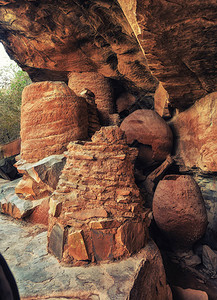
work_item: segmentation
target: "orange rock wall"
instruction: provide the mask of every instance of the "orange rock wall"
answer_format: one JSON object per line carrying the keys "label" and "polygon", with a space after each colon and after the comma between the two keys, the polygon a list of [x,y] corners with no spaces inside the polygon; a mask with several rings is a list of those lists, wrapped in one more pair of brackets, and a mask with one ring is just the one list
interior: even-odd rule
{"label": "orange rock wall", "polygon": [[181,113],[172,119],[171,124],[172,127],[177,140],[176,150],[176,154],[177,158],[182,160],[182,165],[184,165],[188,168],[192,168],[197,167],[204,171],[209,172],[217,172],[217,146],[216,142],[217,130],[217,93],[212,93],[203,98],[197,102],[190,108],[184,112]]}
{"label": "orange rock wall", "polygon": [[214,92],[216,88],[216,68],[214,67],[215,55],[216,17],[215,13],[217,9],[216,1],[211,0],[186,2],[185,0],[175,1],[171,1],[159,0],[155,1],[143,0],[132,0],[126,1],[122,0],[118,0],[144,52],[153,75],[157,77],[162,83],[169,94],[172,105],[181,110],[185,109],[190,106],[197,100],[209,93]]}

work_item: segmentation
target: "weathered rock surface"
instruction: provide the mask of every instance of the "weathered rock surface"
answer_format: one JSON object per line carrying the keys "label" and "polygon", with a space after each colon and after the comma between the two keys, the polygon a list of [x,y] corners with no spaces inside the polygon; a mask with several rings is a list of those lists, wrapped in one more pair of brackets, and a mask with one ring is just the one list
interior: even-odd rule
{"label": "weathered rock surface", "polygon": [[135,184],[132,160],[136,158],[137,150],[127,146],[124,134],[117,126],[111,126],[107,127],[103,127],[93,135],[91,142],[76,142],[68,144],[68,152],[65,154],[67,159],[56,190],[51,197],[50,210],[51,215],[49,222],[48,245],[48,250],[61,260],[76,265],[96,261],[112,260],[118,258],[130,255],[138,251],[145,245],[147,238],[147,217],[145,211],[143,210],[139,190]]}
{"label": "weathered rock surface", "polygon": [[11,216],[14,218],[19,219],[29,216],[35,208],[36,207],[41,204],[41,203],[44,199],[43,200],[39,200],[31,201],[25,200],[25,201],[19,198],[15,193],[15,188],[18,183],[19,183],[20,179],[18,179],[11,182],[4,184],[0,187],[0,212]]}
{"label": "weathered rock surface", "polygon": [[13,1],[1,2],[0,13],[0,38],[10,56],[22,66],[29,74],[33,81],[53,80],[59,80],[67,82],[67,75],[71,72],[97,72],[107,77],[111,77],[122,81],[124,86],[135,91],[144,93],[148,90],[154,91],[158,81],[152,75],[147,65],[146,59],[134,34],[133,31],[116,0],[106,2],[101,0],[97,1],[76,2],[68,1],[58,1],[54,3],[52,0],[39,2],[22,0],[18,6]]}
{"label": "weathered rock surface", "polygon": [[29,162],[35,162],[47,156],[55,154],[60,154],[64,152],[69,141],[83,139],[87,138],[88,132],[88,123],[87,108],[85,99],[77,97],[73,91],[67,87],[66,83],[60,82],[46,82],[35,83],[25,87],[22,96],[21,119],[21,158]]}
{"label": "weathered rock surface", "polygon": [[207,224],[207,216],[203,198],[200,189],[192,177],[188,175],[168,175],[158,184],[154,195],[153,204],[153,210],[154,218],[158,226],[167,236],[170,239],[174,242],[174,246],[180,248],[191,247],[198,239],[202,237],[205,232]]}
{"label": "weathered rock surface", "polygon": [[216,18],[215,13],[217,9],[216,1],[211,0],[187,2],[185,0],[177,1],[166,1],[132,0],[128,1],[122,0],[118,0],[146,55],[149,67],[153,73],[163,84],[170,96],[170,100],[173,105],[181,110],[186,108],[206,94],[215,91],[217,81],[215,62],[215,54]]}
{"label": "weathered rock surface", "polygon": [[194,106],[183,112],[174,117],[171,122],[177,141],[176,152],[177,157],[182,160],[184,165],[188,168],[199,168],[203,171],[210,172],[217,172],[217,145],[216,141],[217,127],[217,92],[210,94],[196,102]]}
{"label": "weathered rock surface", "polygon": [[155,244],[151,241],[137,254],[125,260],[107,264],[101,264],[97,266],[71,268],[62,266],[58,262],[52,255],[46,253],[46,240],[47,234],[45,230],[43,233],[43,227],[33,226],[9,219],[6,216],[0,215],[0,230],[1,252],[7,261],[16,279],[21,297],[23,299],[29,300],[48,299],[105,299],[124,299],[138,300],[147,299],[160,300],[164,299],[172,300],[167,295],[167,290],[165,274],[160,254]]}
{"label": "weathered rock surface", "polygon": [[49,197],[55,189],[59,180],[60,175],[63,168],[65,164],[65,158],[63,154],[59,155],[52,155],[41,160],[35,163],[28,163],[25,161],[21,160],[16,163],[16,166],[18,170],[23,176],[21,180],[17,184],[15,187],[15,192],[18,196],[21,203],[22,201],[24,206],[27,200],[27,204],[30,200],[31,201],[35,202],[35,200],[41,200],[39,204],[31,211],[31,215],[28,216],[28,221],[29,221],[35,224],[41,224],[48,225],[49,198]]}
{"label": "weathered rock surface", "polygon": [[19,7],[15,1],[1,1],[0,20],[0,28],[1,38],[8,52],[30,75],[33,80],[67,80],[67,72],[98,72],[106,76],[128,81],[128,87],[133,85],[144,90],[156,88],[156,82],[151,74],[146,62],[145,53],[152,72],[163,84],[170,96],[170,100],[174,106],[183,109],[190,106],[193,102],[206,94],[214,91],[216,86],[215,51],[216,21],[215,15],[216,7],[216,1],[208,0],[202,2],[196,1],[187,3],[183,0],[179,3],[160,0],[154,3],[146,0],[117,1],[113,0],[108,3],[103,1],[88,1],[80,3],[65,1],[42,1],[36,5],[36,1],[28,1],[22,0]]}
{"label": "weathered rock surface", "polygon": [[135,141],[147,146],[147,150],[142,148],[140,152],[140,156],[146,158],[150,157],[150,160],[162,161],[165,160],[168,155],[171,151],[173,140],[172,132],[166,122],[155,112],[151,110],[143,110],[137,110],[125,118],[120,127],[125,133],[127,138],[127,143],[131,144]]}

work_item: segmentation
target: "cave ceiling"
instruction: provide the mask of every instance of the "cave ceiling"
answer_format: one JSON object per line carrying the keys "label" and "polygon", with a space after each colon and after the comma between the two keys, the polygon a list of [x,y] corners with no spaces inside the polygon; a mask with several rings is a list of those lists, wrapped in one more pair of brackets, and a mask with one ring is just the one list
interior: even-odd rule
{"label": "cave ceiling", "polygon": [[153,1],[143,0],[111,0],[107,1],[99,0],[83,0],[29,1],[25,0],[9,1],[0,1],[0,39],[10,57],[18,63],[23,70],[27,71],[33,81],[54,80],[61,80],[66,82],[69,72],[98,72],[119,82],[133,93],[141,92],[145,93],[155,91],[159,79],[168,92],[173,106],[182,110],[192,105],[195,101],[214,90],[216,85],[216,68],[215,64],[216,38],[216,21],[215,14],[217,10],[216,1],[208,0],[202,1],[169,1],[157,0]]}

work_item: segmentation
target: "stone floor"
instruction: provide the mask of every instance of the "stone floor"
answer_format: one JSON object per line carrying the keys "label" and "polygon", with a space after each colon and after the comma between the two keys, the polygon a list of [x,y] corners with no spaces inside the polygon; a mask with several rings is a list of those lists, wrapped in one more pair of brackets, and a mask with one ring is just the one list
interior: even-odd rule
{"label": "stone floor", "polygon": [[[30,300],[37,299],[86,299],[94,300],[97,299],[112,299],[116,300],[127,299],[137,299],[129,296],[142,265],[146,265],[146,261],[156,261],[156,265],[158,264],[159,256],[157,248],[153,242],[149,242],[149,244],[136,255],[128,259],[122,261],[85,267],[74,267],[72,268],[60,265],[56,258],[47,253],[46,247],[47,241],[47,233],[45,227],[41,226],[34,226],[23,221],[17,221],[6,215],[0,214],[0,251],[7,261],[14,275],[17,282],[21,298]],[[160,271],[156,270],[154,277],[158,277]],[[150,287],[154,285],[149,282],[149,277],[147,281]]]}
{"label": "stone floor", "polygon": [[6,180],[2,178],[0,178],[0,187],[5,184],[11,182],[8,180]]}

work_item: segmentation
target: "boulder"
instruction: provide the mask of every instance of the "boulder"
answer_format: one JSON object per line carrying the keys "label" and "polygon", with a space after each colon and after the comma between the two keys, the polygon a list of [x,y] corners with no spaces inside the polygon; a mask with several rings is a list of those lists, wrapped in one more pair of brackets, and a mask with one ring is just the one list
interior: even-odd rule
{"label": "boulder", "polygon": [[146,146],[147,150],[142,149],[140,156],[145,158],[149,156],[149,160],[161,161],[165,160],[168,154],[170,154],[173,142],[173,138],[171,130],[167,124],[155,111],[142,109],[141,110],[137,110],[125,118],[120,127],[125,133],[127,138],[127,143],[131,144],[136,141]]}
{"label": "boulder", "polygon": [[85,99],[77,97],[73,91],[63,82],[44,82],[34,83],[24,88],[22,96],[21,119],[21,158],[29,162],[35,162],[47,156],[54,154],[60,154],[64,152],[69,141],[83,139],[87,138],[88,132],[88,124],[87,107]]}
{"label": "boulder", "polygon": [[196,102],[192,107],[176,116],[171,120],[170,125],[172,126],[176,140],[176,155],[179,160],[180,164],[188,168],[198,168],[206,172],[217,172],[217,146],[216,142],[217,124],[217,92],[210,94]]}
{"label": "boulder", "polygon": [[153,212],[154,218],[158,226],[165,235],[174,243],[174,247],[186,249],[190,248],[196,241],[202,237],[205,232],[207,225],[207,216],[203,198],[198,185],[190,175],[169,175],[164,177],[164,179],[159,182],[156,189],[153,200]]}

